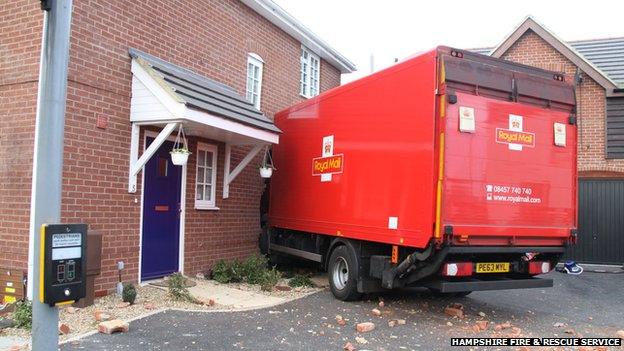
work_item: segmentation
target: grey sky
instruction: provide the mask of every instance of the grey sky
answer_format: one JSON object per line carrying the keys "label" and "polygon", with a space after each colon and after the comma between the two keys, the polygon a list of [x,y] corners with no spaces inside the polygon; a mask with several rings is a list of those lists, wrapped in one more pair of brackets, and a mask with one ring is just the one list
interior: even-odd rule
{"label": "grey sky", "polygon": [[376,71],[391,64],[395,57],[401,59],[418,52],[427,50],[438,45],[446,45],[464,48],[491,46],[498,44],[505,36],[529,14],[564,40],[573,40],[624,36],[624,1],[576,1],[523,0],[517,1],[468,1],[446,0],[442,1],[372,0],[273,0],[357,65],[359,72],[343,78],[344,82],[370,73],[370,54],[374,54]]}

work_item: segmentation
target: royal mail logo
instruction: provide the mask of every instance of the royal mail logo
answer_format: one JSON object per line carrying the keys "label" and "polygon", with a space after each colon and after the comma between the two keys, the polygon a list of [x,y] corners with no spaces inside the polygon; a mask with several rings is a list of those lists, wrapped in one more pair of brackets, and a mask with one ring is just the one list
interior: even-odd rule
{"label": "royal mail logo", "polygon": [[509,129],[501,128],[496,128],[496,142],[498,143],[507,144],[510,150],[522,151],[523,147],[535,147],[535,134],[530,132],[525,132],[523,129],[523,117],[521,116],[510,114],[509,117]]}
{"label": "royal mail logo", "polygon": [[513,144],[518,144],[523,146],[534,147],[535,145],[534,134],[526,132],[521,132],[500,128],[496,128],[496,140],[498,143]]}
{"label": "royal mail logo", "polygon": [[319,176],[323,174],[333,174],[342,173],[343,169],[343,153],[338,155],[327,157],[321,157],[313,159],[313,176]]}
{"label": "royal mail logo", "polygon": [[313,158],[312,173],[313,176],[320,176],[321,182],[328,182],[332,180],[332,174],[338,174],[343,172],[344,158],[344,154],[338,154],[334,155],[334,135],[323,137],[322,144],[321,157]]}

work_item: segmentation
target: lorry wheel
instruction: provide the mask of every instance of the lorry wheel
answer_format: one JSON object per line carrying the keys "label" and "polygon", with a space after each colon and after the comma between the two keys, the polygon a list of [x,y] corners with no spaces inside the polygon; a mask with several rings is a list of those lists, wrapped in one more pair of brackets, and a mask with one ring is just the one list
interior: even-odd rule
{"label": "lorry wheel", "polygon": [[358,265],[357,258],[345,244],[334,249],[330,257],[328,268],[328,275],[330,288],[334,296],[338,299],[344,301],[350,301],[359,299],[362,295],[357,290]]}

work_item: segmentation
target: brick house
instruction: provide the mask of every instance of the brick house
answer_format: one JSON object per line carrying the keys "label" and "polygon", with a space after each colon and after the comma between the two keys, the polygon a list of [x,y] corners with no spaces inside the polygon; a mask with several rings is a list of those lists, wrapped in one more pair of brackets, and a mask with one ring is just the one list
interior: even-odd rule
{"label": "brick house", "polygon": [[[339,85],[341,73],[353,72],[354,65],[270,0],[204,0],[195,2],[86,0],[74,2],[72,22],[64,146],[62,217],[63,223],[89,223],[89,229],[103,234],[102,273],[96,280],[96,294],[101,295],[114,288],[117,281],[116,262],[124,261],[123,281],[142,281],[178,271],[191,275],[208,270],[216,260],[244,257],[256,251],[260,222],[260,199],[265,185],[257,170],[267,146],[279,142],[279,132],[271,118],[280,109]],[[29,261],[29,222],[34,132],[43,14],[38,0],[16,0],[0,4],[0,261],[0,268],[27,269]],[[182,124],[192,153],[185,167],[172,165],[169,153]]]}
{"label": "brick house", "polygon": [[529,16],[495,47],[471,49],[476,52],[546,69],[565,72],[568,80],[576,84],[577,111],[579,196],[579,229],[577,245],[569,250],[568,257],[582,262],[620,264],[624,263],[624,38],[614,38],[565,42],[534,19]]}

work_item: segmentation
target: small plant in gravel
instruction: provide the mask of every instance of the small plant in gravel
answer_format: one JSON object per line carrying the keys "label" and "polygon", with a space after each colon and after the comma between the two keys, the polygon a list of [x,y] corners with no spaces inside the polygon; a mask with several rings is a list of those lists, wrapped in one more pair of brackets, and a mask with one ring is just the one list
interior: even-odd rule
{"label": "small plant in gravel", "polygon": [[312,281],[309,277],[309,276],[301,274],[297,274],[292,277],[288,283],[289,286],[294,287],[313,287],[314,285]]}
{"label": "small plant in gravel", "polygon": [[212,278],[219,283],[230,283],[243,282],[260,285],[262,290],[270,291],[275,286],[282,277],[281,272],[274,267],[270,269],[268,267],[268,259],[261,255],[253,255],[248,257],[243,261],[234,260],[230,261],[221,260],[216,263],[212,269]]}
{"label": "small plant in gravel", "polygon": [[180,301],[186,301],[195,303],[196,299],[191,295],[187,288],[186,283],[186,279],[180,272],[170,275],[168,281],[167,280],[169,294],[172,299]]}
{"label": "small plant in gravel", "polygon": [[229,262],[225,260],[219,260],[214,266],[212,270],[212,278],[217,282],[225,284],[225,283],[238,282],[242,281],[241,269],[239,268],[240,264],[238,261],[233,261]]}
{"label": "small plant in gravel", "polygon": [[266,271],[268,266],[268,260],[265,256],[259,255],[251,255],[244,260],[241,265],[242,273],[244,279],[247,283],[252,284],[260,284],[263,280]]}
{"label": "small plant in gravel", "polygon": [[15,322],[16,327],[22,328],[30,330],[32,326],[32,305],[30,301],[21,301],[16,303],[15,309],[13,314],[13,318]]}
{"label": "small plant in gravel", "polygon": [[270,269],[265,269],[262,275],[261,281],[259,283],[262,291],[271,291],[276,284],[278,283],[281,278],[281,272],[274,267]]}
{"label": "small plant in gravel", "polygon": [[137,294],[137,292],[135,286],[131,283],[127,283],[123,285],[122,296],[122,301],[130,303],[131,305],[134,304]]}

